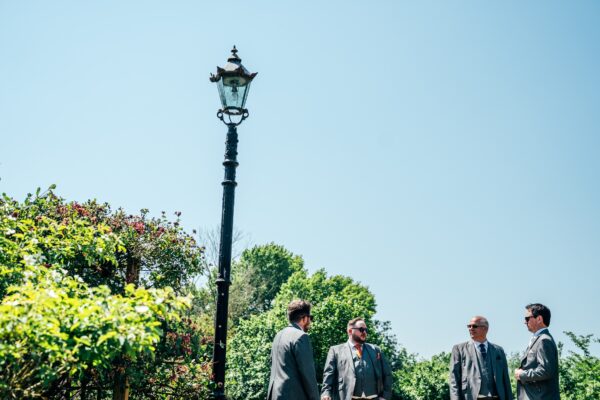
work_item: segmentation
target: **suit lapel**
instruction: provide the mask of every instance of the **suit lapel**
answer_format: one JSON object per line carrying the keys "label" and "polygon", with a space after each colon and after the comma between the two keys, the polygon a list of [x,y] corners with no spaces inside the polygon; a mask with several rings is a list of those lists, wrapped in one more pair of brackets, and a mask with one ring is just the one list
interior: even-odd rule
{"label": "suit lapel", "polygon": [[473,362],[474,367],[480,375],[481,371],[479,369],[479,362],[477,354],[477,350],[475,348],[475,343],[472,341],[470,341],[467,346],[467,351]]}
{"label": "suit lapel", "polygon": [[496,365],[498,362],[500,358],[494,346],[488,341],[488,347],[487,356],[490,357],[492,369],[492,376],[494,376],[494,380],[496,377],[496,371],[499,370],[498,365]]}
{"label": "suit lapel", "polygon": [[355,368],[353,350],[351,345],[348,341],[345,346],[347,350],[346,354],[350,364],[351,364],[353,371],[355,371]]}
{"label": "suit lapel", "polygon": [[535,344],[539,339],[541,335],[541,334],[548,332],[546,331],[542,331],[540,334],[540,335],[534,336],[527,348],[521,360],[521,364],[522,364],[526,361],[529,351],[533,348]]}

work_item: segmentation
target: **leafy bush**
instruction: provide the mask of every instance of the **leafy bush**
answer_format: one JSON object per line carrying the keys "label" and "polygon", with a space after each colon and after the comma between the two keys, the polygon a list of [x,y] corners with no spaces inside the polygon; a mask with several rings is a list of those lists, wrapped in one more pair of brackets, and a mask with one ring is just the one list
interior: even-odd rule
{"label": "leafy bush", "polygon": [[153,352],[161,334],[161,319],[176,318],[177,312],[187,305],[186,299],[175,296],[171,290],[152,290],[136,289],[131,285],[127,286],[125,296],[111,295],[107,287],[92,288],[82,282],[67,276],[58,270],[51,270],[38,277],[35,286],[30,280],[12,289],[0,306],[0,393],[3,398],[31,398],[44,392],[55,380],[66,377],[81,379],[90,368],[100,369],[111,369],[113,360],[120,354],[133,360],[140,354]]}
{"label": "leafy bush", "polygon": [[590,350],[590,346],[592,342],[600,342],[600,339],[596,338],[592,335],[578,335],[567,331],[565,333],[574,343],[581,353],[571,351],[569,355],[561,359],[559,367],[560,369],[560,381],[562,398],[566,400],[593,400],[600,399],[600,358],[591,355]]}
{"label": "leafy bush", "polygon": [[[191,277],[203,268],[202,250],[191,237],[182,231],[178,221],[171,223],[163,216],[159,219],[148,218],[146,209],[138,216],[126,215],[121,209],[113,213],[108,205],[98,205],[94,200],[84,204],[68,203],[53,194],[52,187],[48,193],[29,195],[22,203],[3,195],[0,203],[0,398],[62,397],[72,384],[102,386],[124,377],[131,387],[139,389],[150,382],[156,387],[166,388],[164,396],[154,394],[153,398],[177,397],[184,393],[204,394],[209,386],[207,353],[209,345],[194,328],[190,319],[182,319],[190,304],[190,298],[183,296]],[[173,337],[184,338],[175,348],[182,349],[184,354],[176,354],[168,347]],[[135,375],[133,371],[157,371],[153,374]],[[193,379],[179,379],[182,375]]]}
{"label": "leafy bush", "polygon": [[448,367],[450,359],[450,353],[442,353],[434,356],[429,360],[418,360],[413,356],[407,359],[402,368],[394,371],[394,388],[395,396],[403,400],[445,400],[449,399],[448,373]]}

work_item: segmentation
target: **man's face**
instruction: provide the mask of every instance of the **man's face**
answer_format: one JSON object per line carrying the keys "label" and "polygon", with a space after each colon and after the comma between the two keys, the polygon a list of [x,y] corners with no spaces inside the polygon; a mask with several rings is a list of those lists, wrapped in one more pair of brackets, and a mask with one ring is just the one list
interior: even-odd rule
{"label": "man's face", "polygon": [[357,321],[353,326],[348,329],[348,333],[351,337],[354,342],[362,344],[366,342],[367,332],[367,327],[364,321]]}
{"label": "man's face", "polygon": [[532,310],[526,309],[525,314],[525,320],[524,322],[530,332],[533,333],[537,332],[540,329],[544,327],[543,323],[543,319],[541,315],[534,317],[531,311]]}
{"label": "man's face", "polygon": [[471,339],[481,343],[481,342],[485,342],[487,336],[488,328],[481,319],[476,318],[472,318],[468,324],[468,328]]}

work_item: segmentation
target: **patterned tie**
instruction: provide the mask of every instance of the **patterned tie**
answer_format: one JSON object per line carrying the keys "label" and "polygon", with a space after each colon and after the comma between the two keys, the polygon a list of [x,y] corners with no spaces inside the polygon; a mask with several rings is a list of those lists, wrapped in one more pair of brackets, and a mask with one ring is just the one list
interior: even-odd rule
{"label": "patterned tie", "polygon": [[482,343],[479,344],[481,354],[483,359],[485,360],[487,356],[485,345]]}
{"label": "patterned tie", "polygon": [[354,346],[356,349],[357,356],[360,360],[362,357],[362,348],[361,344],[357,343]]}

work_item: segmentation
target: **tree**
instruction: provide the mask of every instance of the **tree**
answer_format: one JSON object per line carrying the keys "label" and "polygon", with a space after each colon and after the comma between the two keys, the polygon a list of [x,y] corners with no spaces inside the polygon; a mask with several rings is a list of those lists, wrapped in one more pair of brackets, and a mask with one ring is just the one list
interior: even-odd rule
{"label": "tree", "polygon": [[591,355],[590,346],[592,342],[600,342],[600,339],[596,338],[592,335],[577,335],[572,332],[564,332],[574,343],[581,353],[571,351],[567,357],[562,358],[559,368],[560,374],[561,396],[567,400],[592,400],[600,398],[600,358]]}
{"label": "tree", "polygon": [[403,400],[445,400],[449,399],[448,373],[448,367],[450,360],[450,353],[441,353],[433,356],[430,360],[421,360],[417,361],[415,356],[409,357],[401,369],[397,369],[394,373],[395,380],[394,385],[394,391],[396,396]]}
{"label": "tree", "polygon": [[[272,341],[277,331],[288,324],[286,314],[287,305],[292,300],[298,298],[310,301],[313,305],[312,313],[315,317],[310,333],[313,348],[318,377],[322,377],[323,367],[329,347],[347,340],[346,327],[348,320],[358,316],[362,316],[370,327],[379,326],[373,318],[376,306],[374,297],[367,288],[347,277],[339,276],[328,277],[323,269],[310,276],[303,268],[291,276],[274,299],[272,309],[241,321],[231,341],[228,356],[228,396],[232,399],[265,399],[270,371],[269,359]],[[388,333],[383,334],[376,330],[369,336],[369,341],[380,345]]]}
{"label": "tree", "polygon": [[[304,262],[302,257],[293,254],[280,245],[271,243],[264,245],[260,245],[244,250],[238,260],[233,262],[231,277],[232,283],[229,294],[228,313],[229,317],[228,326],[234,330],[240,320],[250,316],[270,309],[274,298],[282,286],[293,273],[302,270]],[[200,313],[204,314],[204,326],[208,326],[214,321],[215,289],[216,270],[214,266],[205,286],[194,291],[194,309]],[[212,332],[212,328],[204,329]]]}
{"label": "tree", "polygon": [[304,262],[302,257],[293,254],[282,246],[271,243],[266,245],[256,246],[250,249],[244,250],[239,260],[233,266],[233,279],[230,294],[230,314],[233,327],[241,319],[270,309],[273,301],[282,286],[293,273],[302,270]]}

